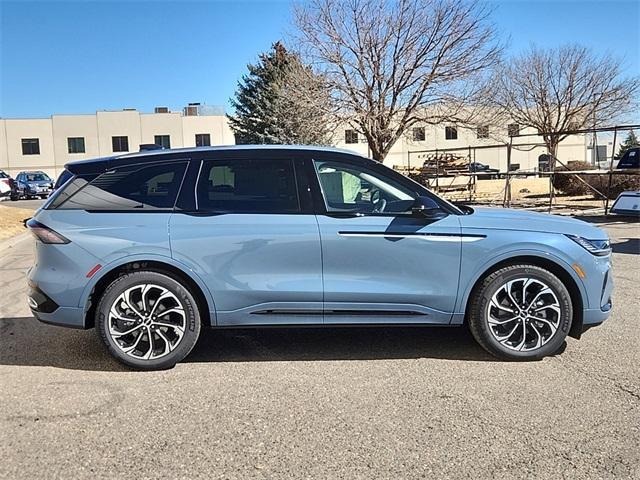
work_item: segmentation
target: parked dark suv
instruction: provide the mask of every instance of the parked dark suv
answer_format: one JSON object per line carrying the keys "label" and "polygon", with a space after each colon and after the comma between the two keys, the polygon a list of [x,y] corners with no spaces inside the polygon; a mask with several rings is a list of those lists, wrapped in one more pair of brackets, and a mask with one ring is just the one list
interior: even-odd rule
{"label": "parked dark suv", "polygon": [[48,197],[53,190],[54,181],[45,173],[41,171],[23,171],[18,174],[15,179],[15,187],[11,195],[11,200],[17,200],[21,198],[35,198],[39,197],[43,199]]}

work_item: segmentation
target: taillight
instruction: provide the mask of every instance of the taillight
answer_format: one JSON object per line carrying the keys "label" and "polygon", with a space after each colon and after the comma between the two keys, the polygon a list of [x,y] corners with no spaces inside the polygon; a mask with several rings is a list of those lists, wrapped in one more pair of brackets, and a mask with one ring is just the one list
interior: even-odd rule
{"label": "taillight", "polygon": [[26,225],[37,239],[46,244],[66,244],[70,243],[70,240],[48,227],[41,223],[33,219],[27,221]]}

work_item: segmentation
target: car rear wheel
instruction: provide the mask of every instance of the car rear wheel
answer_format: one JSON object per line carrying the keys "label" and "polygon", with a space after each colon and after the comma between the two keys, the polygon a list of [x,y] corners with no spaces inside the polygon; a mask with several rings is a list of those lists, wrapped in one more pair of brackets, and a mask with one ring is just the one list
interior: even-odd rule
{"label": "car rear wheel", "polygon": [[508,266],[500,269],[487,276],[473,292],[470,301],[468,321],[471,332],[480,345],[491,354],[501,358],[516,360],[536,360],[555,353],[561,348],[570,328],[573,315],[571,297],[566,287],[559,278],[549,271],[537,266],[524,264]]}
{"label": "car rear wheel", "polygon": [[195,345],[200,333],[201,323],[196,301],[190,291],[177,280],[163,273],[148,271],[137,271],[120,277],[110,284],[101,298],[96,309],[96,325],[98,334],[112,355],[119,361],[134,368],[149,370],[170,368],[185,358]]}

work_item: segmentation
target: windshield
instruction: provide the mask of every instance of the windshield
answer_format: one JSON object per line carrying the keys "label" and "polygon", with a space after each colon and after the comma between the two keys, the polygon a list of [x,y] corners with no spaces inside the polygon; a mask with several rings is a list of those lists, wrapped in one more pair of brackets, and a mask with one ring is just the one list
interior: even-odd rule
{"label": "windshield", "polygon": [[30,174],[25,174],[25,180],[28,182],[47,181],[51,181],[51,178],[46,175],[47,174],[41,173],[28,173]]}
{"label": "windshield", "polygon": [[1,171],[0,172],[0,178],[10,178],[5,172]]}

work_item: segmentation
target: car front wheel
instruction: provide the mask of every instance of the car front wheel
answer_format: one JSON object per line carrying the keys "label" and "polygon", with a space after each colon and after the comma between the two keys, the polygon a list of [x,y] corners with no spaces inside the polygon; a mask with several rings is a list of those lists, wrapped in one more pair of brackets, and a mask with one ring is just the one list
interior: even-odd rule
{"label": "car front wheel", "polygon": [[151,271],[138,271],[121,276],[111,283],[99,301],[96,311],[96,330],[111,354],[119,361],[134,368],[149,370],[170,368],[185,358],[196,344],[201,328],[200,316],[196,302],[191,292],[177,280],[163,273]]}
{"label": "car front wheel", "polygon": [[500,269],[487,276],[473,292],[470,301],[468,321],[471,332],[480,345],[491,354],[501,358],[516,360],[536,360],[555,353],[560,349],[570,329],[573,315],[571,297],[566,287],[559,278],[547,270],[537,266],[524,264],[508,266]]}

